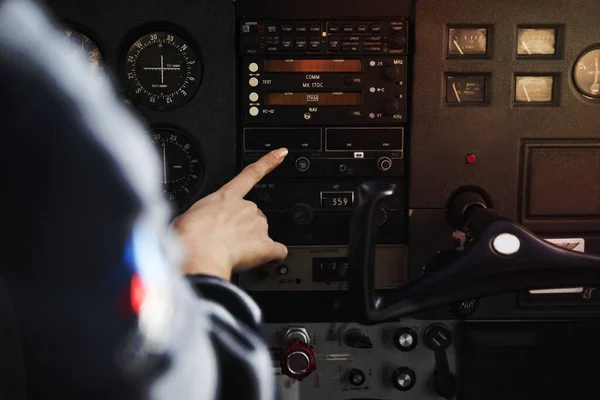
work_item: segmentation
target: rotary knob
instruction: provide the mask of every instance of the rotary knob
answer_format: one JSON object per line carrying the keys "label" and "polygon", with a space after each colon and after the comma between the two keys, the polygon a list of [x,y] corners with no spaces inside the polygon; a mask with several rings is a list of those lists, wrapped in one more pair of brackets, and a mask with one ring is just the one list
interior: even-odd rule
{"label": "rotary knob", "polygon": [[364,373],[359,369],[352,369],[349,374],[349,382],[354,386],[360,386],[364,384],[366,380],[366,377]]}
{"label": "rotary knob", "polygon": [[395,370],[392,375],[392,384],[397,390],[402,391],[407,391],[413,388],[416,382],[416,376],[414,372],[410,369],[406,367],[402,367]]}
{"label": "rotary knob", "polygon": [[395,34],[397,35],[393,35],[390,39],[390,47],[394,48],[395,49],[401,49],[405,47],[407,40],[406,41],[406,36],[403,34]]}
{"label": "rotary knob", "polygon": [[313,348],[309,345],[298,340],[295,340],[283,349],[280,354],[280,362],[281,372],[285,375],[289,377],[300,381],[309,376],[312,372],[316,370],[316,361]]}
{"label": "rotary knob", "polygon": [[377,162],[378,169],[383,172],[385,172],[392,168],[392,164],[393,164],[391,159],[388,157],[380,157]]}
{"label": "rotary knob", "polygon": [[383,102],[381,109],[383,114],[387,116],[392,116],[398,113],[400,109],[400,106],[397,100],[389,99]]}
{"label": "rotary knob", "polygon": [[308,205],[303,203],[299,203],[294,206],[291,211],[292,220],[298,225],[303,226],[310,224],[312,221],[314,216],[312,207]]}
{"label": "rotary knob", "polygon": [[396,81],[401,77],[401,72],[398,66],[391,64],[393,65],[389,65],[382,67],[382,74],[384,79],[391,82]]}
{"label": "rotary knob", "polygon": [[397,349],[401,351],[406,352],[413,350],[417,346],[418,342],[418,337],[414,330],[408,327],[404,327],[397,330],[394,334],[394,344]]}
{"label": "rotary knob", "polygon": [[442,324],[433,324],[426,329],[425,336],[425,343],[431,350],[438,351],[445,351],[451,346],[452,342],[452,333],[448,327]]}

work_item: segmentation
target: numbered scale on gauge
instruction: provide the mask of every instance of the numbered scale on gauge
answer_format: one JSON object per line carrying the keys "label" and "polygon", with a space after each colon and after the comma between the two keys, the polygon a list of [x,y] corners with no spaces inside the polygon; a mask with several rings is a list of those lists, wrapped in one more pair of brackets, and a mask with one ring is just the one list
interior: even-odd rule
{"label": "numbered scale on gauge", "polygon": [[88,36],[77,29],[68,27],[63,29],[59,32],[64,41],[68,44],[70,49],[75,53],[79,53],[86,59],[89,70],[95,74],[103,78],[106,76],[106,64],[98,45]]}
{"label": "numbered scale on gauge", "polygon": [[554,76],[517,76],[515,82],[515,101],[518,103],[548,103],[552,102],[553,98]]}
{"label": "numbered scale on gauge", "polygon": [[469,76],[455,75],[453,76],[447,76],[446,89],[446,102],[449,103],[459,104],[482,103],[485,101],[485,90],[486,76]]}
{"label": "numbered scale on gauge", "polygon": [[487,54],[487,44],[488,32],[487,28],[450,28],[448,31],[448,54],[452,56],[465,56],[474,55],[483,56]]}
{"label": "numbered scale on gauge", "polygon": [[152,130],[150,133],[152,141],[158,152],[161,165],[161,182],[165,197],[179,208],[186,206],[190,199],[197,193],[204,178],[204,165],[202,161],[202,155],[199,146],[190,138],[186,135],[173,129],[162,128]]}
{"label": "numbered scale on gauge", "polygon": [[521,56],[542,55],[548,56],[556,54],[557,32],[556,28],[546,29],[519,28],[518,33],[517,54]]}
{"label": "numbered scale on gauge", "polygon": [[158,110],[172,109],[181,106],[189,101],[199,88],[202,72],[199,54],[191,43],[180,36],[170,32],[158,31],[146,34],[133,43],[126,55],[124,70],[126,83],[130,92],[136,96],[139,104],[147,108]]}
{"label": "numbered scale on gauge", "polygon": [[577,88],[581,93],[588,97],[596,98],[600,98],[600,48],[596,48],[587,51],[578,59],[575,65],[574,76],[574,81]]}

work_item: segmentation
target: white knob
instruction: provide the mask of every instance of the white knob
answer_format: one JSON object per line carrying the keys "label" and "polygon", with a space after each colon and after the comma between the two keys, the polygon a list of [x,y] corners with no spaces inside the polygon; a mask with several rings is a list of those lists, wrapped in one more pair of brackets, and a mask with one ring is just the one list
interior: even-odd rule
{"label": "white knob", "polygon": [[249,114],[252,116],[257,116],[259,113],[259,109],[256,107],[251,107],[249,110]]}
{"label": "white knob", "polygon": [[254,63],[250,63],[248,67],[249,71],[255,73],[253,72],[257,72],[259,69],[259,68],[258,64],[253,62]]}
{"label": "white knob", "polygon": [[258,79],[254,77],[253,77],[249,79],[249,85],[252,87],[257,87],[259,83]]}
{"label": "white knob", "polygon": [[255,102],[258,101],[259,97],[258,93],[254,92],[253,92],[249,94],[249,99],[251,102]]}

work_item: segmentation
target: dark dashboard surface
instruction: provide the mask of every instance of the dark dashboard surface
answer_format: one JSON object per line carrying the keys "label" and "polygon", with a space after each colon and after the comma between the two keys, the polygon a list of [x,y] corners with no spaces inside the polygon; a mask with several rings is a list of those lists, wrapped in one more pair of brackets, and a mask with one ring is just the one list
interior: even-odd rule
{"label": "dark dashboard surface", "polygon": [[[600,2],[585,0],[461,0],[371,1],[169,0],[47,0],[47,4],[57,20],[88,35],[99,47],[114,85],[126,105],[154,131],[148,135],[162,152],[166,179],[169,156],[174,206],[179,212],[225,183],[246,165],[277,145],[291,148],[287,161],[248,195],[268,215],[271,236],[289,246],[290,256],[279,266],[240,275],[238,284],[252,295],[266,315],[270,345],[277,349],[279,334],[300,323],[315,338],[328,338],[338,323],[340,332],[355,321],[346,285],[348,232],[358,184],[371,179],[395,184],[396,194],[377,211],[380,233],[376,257],[376,284],[383,289],[395,288],[423,276],[425,266],[439,251],[462,250],[464,235],[448,214],[449,199],[457,192],[475,190],[497,211],[547,240],[571,250],[600,255]],[[570,340],[598,329],[594,322],[570,322],[600,317],[600,294],[593,286],[538,292],[513,292],[437,308],[404,320],[361,329],[371,344],[366,353],[341,339],[317,341],[322,388],[308,379],[288,398],[393,398],[398,392],[399,361],[418,374],[440,361],[422,344],[411,357],[391,341],[399,325],[426,341],[429,324],[445,323],[461,343],[449,346],[446,369],[462,372],[463,383],[486,382],[463,391],[463,400],[516,392],[520,395],[532,389],[517,379],[518,371],[527,371],[524,358],[541,367],[550,361],[553,343],[559,339],[551,320],[560,320]],[[334,359],[345,351],[347,365],[372,372],[371,386],[358,388]],[[405,396],[417,398],[453,398],[424,378]],[[519,366],[512,390],[502,380],[501,369],[508,365]],[[544,369],[532,386],[560,377],[559,370]],[[174,95],[156,95],[172,82],[180,87]],[[556,356],[567,363],[577,362],[564,351]],[[499,340],[505,334],[516,340]]]}
{"label": "dark dashboard surface", "polygon": [[[152,128],[174,128],[192,138],[201,155],[204,173],[180,209],[219,187],[243,166],[240,131],[244,122],[242,63],[238,23],[249,18],[302,19],[372,19],[402,16],[410,21],[408,76],[407,122],[399,125],[404,127],[405,173],[401,181],[406,191],[405,217],[406,225],[395,238],[408,247],[406,273],[409,280],[418,277],[430,254],[456,246],[455,227],[449,222],[445,209],[449,196],[460,188],[474,186],[486,193],[498,211],[547,238],[583,238],[586,251],[600,253],[600,207],[600,178],[597,172],[600,141],[597,124],[600,100],[583,95],[574,85],[578,56],[600,45],[596,16],[600,14],[600,4],[581,0],[566,3],[558,1],[447,1],[421,0],[416,2],[360,1],[305,2],[251,1],[189,1],[167,2],[153,1],[106,2],[48,1],[50,9],[60,21],[79,28],[98,43],[115,86],[126,103]],[[198,51],[202,69],[199,89],[186,104],[171,110],[152,110],[136,103],[136,95],[127,85],[125,55],[137,36],[164,28],[182,33]],[[532,314],[532,307],[513,307],[521,301],[518,293],[485,299],[475,315],[483,318]],[[520,29],[549,29],[555,33],[554,54],[528,56],[522,53]],[[467,36],[471,29],[485,29],[486,54],[461,54],[452,48],[451,36],[458,29]],[[473,77],[483,86],[483,98],[473,103],[455,101],[452,81]],[[550,97],[540,103],[524,101],[521,79],[541,78],[551,83]],[[551,315],[587,314],[590,310],[551,308]],[[293,296],[281,291],[280,296]]]}

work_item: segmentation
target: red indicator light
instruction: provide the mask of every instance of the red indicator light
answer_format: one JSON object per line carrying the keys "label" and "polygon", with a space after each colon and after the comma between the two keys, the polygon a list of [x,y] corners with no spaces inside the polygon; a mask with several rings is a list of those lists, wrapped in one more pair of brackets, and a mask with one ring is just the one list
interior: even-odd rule
{"label": "red indicator light", "polygon": [[258,25],[257,28],[257,32],[260,33],[264,33],[265,26],[263,25]]}
{"label": "red indicator light", "polygon": [[466,158],[466,162],[471,165],[475,163],[476,163],[477,159],[476,155],[474,154],[468,154]]}

